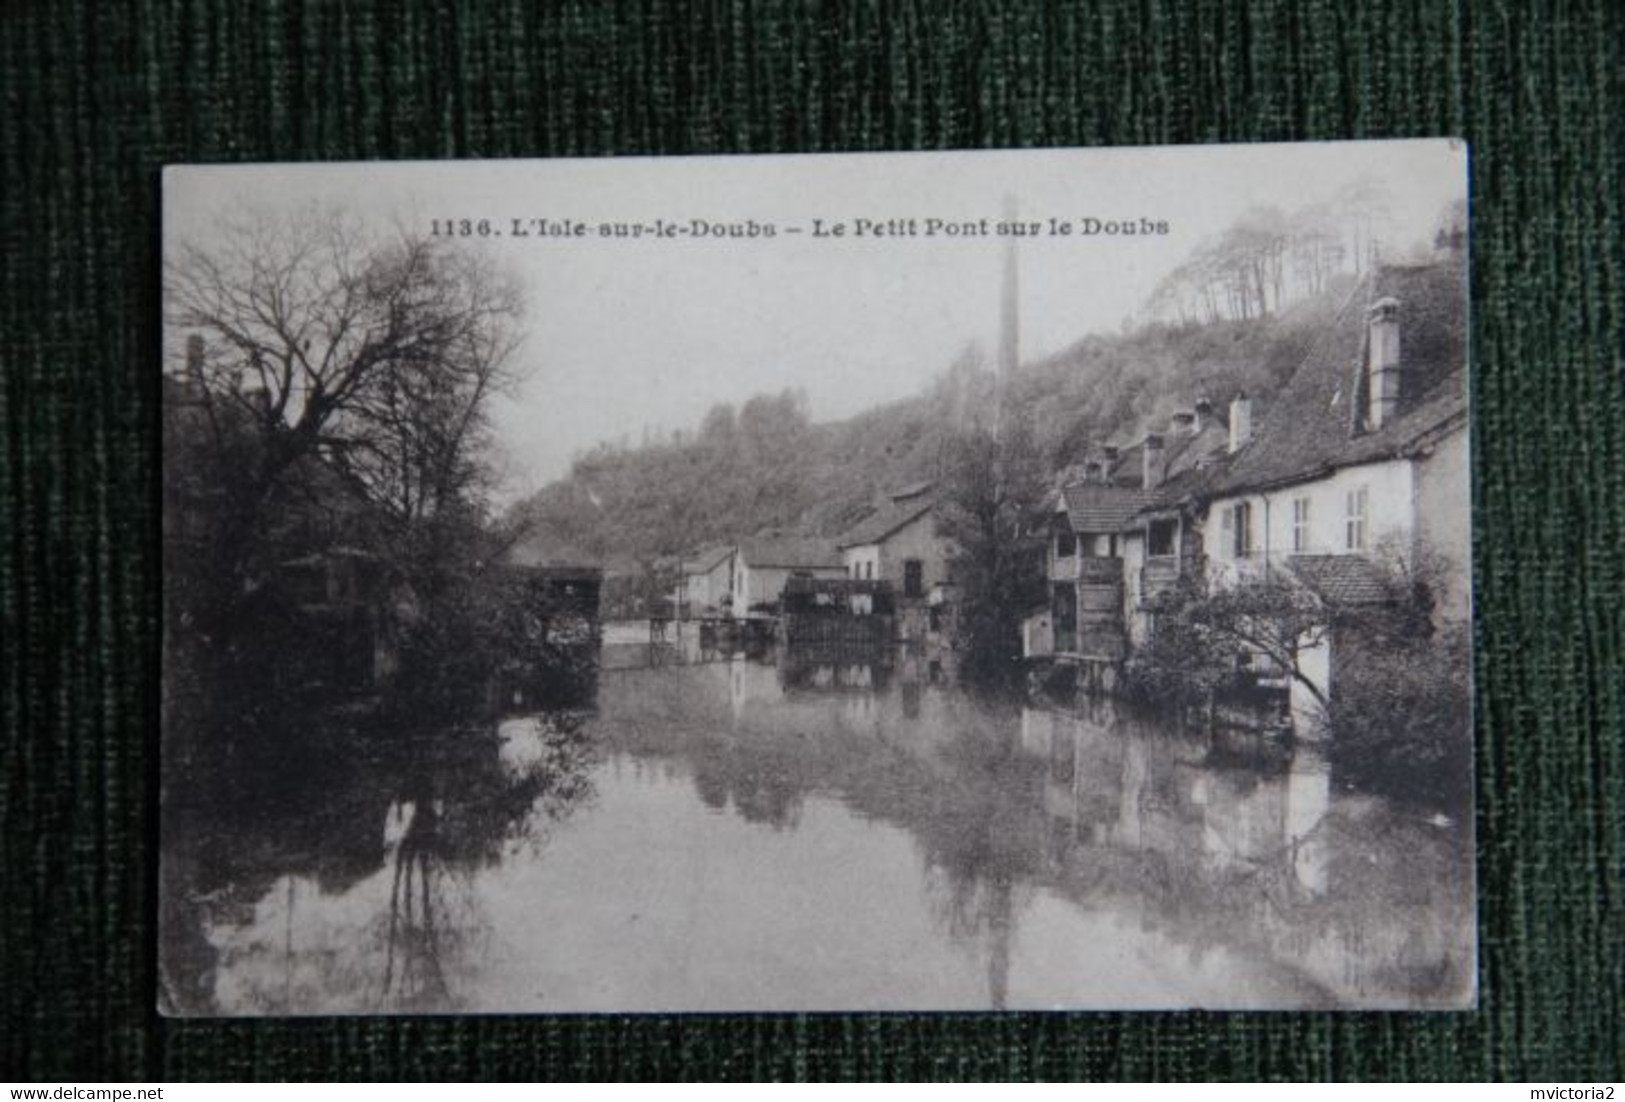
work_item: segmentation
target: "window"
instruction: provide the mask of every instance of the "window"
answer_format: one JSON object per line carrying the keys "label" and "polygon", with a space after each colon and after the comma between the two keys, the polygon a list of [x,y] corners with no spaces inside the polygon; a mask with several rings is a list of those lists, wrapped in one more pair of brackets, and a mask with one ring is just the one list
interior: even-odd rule
{"label": "window", "polygon": [[903,583],[904,597],[919,598],[923,592],[923,565],[921,560],[913,559],[904,560]]}
{"label": "window", "polygon": [[1300,496],[1292,501],[1293,517],[1292,541],[1294,552],[1307,552],[1311,547],[1310,524],[1310,498]]}
{"label": "window", "polygon": [[1148,528],[1147,552],[1150,556],[1157,557],[1173,556],[1175,552],[1175,542],[1177,527],[1176,522],[1171,520],[1152,521]]}
{"label": "window", "polygon": [[1225,541],[1234,558],[1247,558],[1253,553],[1253,543],[1251,525],[1251,502],[1241,502],[1222,512],[1221,521],[1225,536]]}
{"label": "window", "polygon": [[874,564],[872,560],[864,563],[864,575],[866,580],[872,580],[873,578]]}
{"label": "window", "polygon": [[1361,486],[1346,492],[1346,549],[1350,551],[1364,551],[1367,547],[1369,494],[1367,486]]}
{"label": "window", "polygon": [[1071,530],[1057,532],[1055,542],[1055,555],[1059,559],[1072,557],[1077,551],[1077,537]]}

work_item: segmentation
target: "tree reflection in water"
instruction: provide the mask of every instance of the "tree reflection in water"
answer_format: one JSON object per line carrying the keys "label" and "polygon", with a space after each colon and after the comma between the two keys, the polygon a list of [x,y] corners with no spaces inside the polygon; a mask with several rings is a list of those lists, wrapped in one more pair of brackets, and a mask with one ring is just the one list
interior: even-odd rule
{"label": "tree reflection in water", "polygon": [[[405,824],[395,848],[383,987],[382,1008],[421,1009],[443,1008],[450,1004],[435,921],[431,880],[438,858],[439,807],[433,801],[420,806],[410,802],[396,805],[391,817]],[[396,970],[397,951],[402,961]]]}
{"label": "tree reflection in water", "polygon": [[280,768],[260,769],[254,784],[232,786],[257,795],[235,807],[187,808],[166,824],[165,1003],[175,1013],[257,1012],[296,1013],[317,1010],[444,1011],[466,1003],[455,983],[462,961],[484,930],[469,876],[499,861],[515,846],[544,846],[550,826],[591,801],[594,756],[579,713],[550,713],[479,728],[426,732],[288,734]]}
{"label": "tree reflection in water", "polygon": [[[490,730],[384,740],[373,749],[333,749],[257,777],[262,794],[196,828],[167,835],[165,906],[183,884],[190,926],[165,916],[165,967],[187,1008],[262,1011],[893,1007],[1457,1005],[1472,987],[1471,834],[1445,830],[1375,799],[1344,794],[1313,747],[1282,748],[1184,730],[1165,717],[1093,701],[1062,709],[980,698],[933,679],[928,658],[904,651],[873,662],[855,655],[733,656],[606,670],[592,717],[516,718]],[[591,803],[564,833],[552,826]]]}

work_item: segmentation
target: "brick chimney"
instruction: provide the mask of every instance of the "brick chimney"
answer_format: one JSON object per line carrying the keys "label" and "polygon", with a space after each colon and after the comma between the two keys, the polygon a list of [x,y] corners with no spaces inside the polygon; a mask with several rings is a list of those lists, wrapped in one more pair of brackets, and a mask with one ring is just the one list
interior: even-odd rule
{"label": "brick chimney", "polygon": [[1251,416],[1252,412],[1252,401],[1244,392],[1240,392],[1232,401],[1229,408],[1229,435],[1228,452],[1233,454],[1250,442],[1252,434]]}
{"label": "brick chimney", "polygon": [[1162,480],[1165,467],[1165,458],[1164,439],[1160,434],[1150,433],[1145,438],[1143,445],[1143,488],[1148,490],[1156,488]]}
{"label": "brick chimney", "polygon": [[1402,368],[1398,319],[1399,303],[1394,297],[1382,297],[1372,304],[1368,312],[1368,365],[1366,426],[1372,431],[1380,429],[1397,415],[1402,392]]}

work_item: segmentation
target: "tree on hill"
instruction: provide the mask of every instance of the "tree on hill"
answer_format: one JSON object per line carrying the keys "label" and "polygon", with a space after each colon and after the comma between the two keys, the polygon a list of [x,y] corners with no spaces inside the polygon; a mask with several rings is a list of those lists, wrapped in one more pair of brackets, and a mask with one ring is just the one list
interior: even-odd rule
{"label": "tree on hill", "polygon": [[1332,201],[1312,204],[1287,213],[1273,207],[1254,207],[1222,232],[1201,243],[1190,257],[1161,280],[1145,305],[1146,317],[1181,326],[1255,320],[1278,314],[1289,302],[1324,292],[1339,272],[1359,277],[1380,253],[1392,245],[1390,223],[1392,193],[1382,181],[1365,177],[1343,188]]}
{"label": "tree on hill", "polygon": [[[679,554],[706,543],[742,538],[768,527],[796,529],[831,537],[847,529],[888,488],[942,475],[952,444],[988,408],[994,379],[980,353],[970,347],[919,394],[832,423],[810,424],[803,401],[785,393],[711,407],[689,440],[637,448],[599,447],[579,457],[565,480],[545,488],[519,507],[536,524],[536,552],[606,562]],[[1173,409],[1204,395],[1220,406],[1240,389],[1266,402],[1293,369],[1337,303],[1344,286],[1337,281],[1325,293],[1295,301],[1265,319],[1184,326],[1154,323],[1124,334],[1088,337],[1054,356],[1024,366],[1007,381],[1006,409],[1028,425],[1032,447],[1051,470],[1067,465],[1104,442],[1126,443],[1164,422]]]}

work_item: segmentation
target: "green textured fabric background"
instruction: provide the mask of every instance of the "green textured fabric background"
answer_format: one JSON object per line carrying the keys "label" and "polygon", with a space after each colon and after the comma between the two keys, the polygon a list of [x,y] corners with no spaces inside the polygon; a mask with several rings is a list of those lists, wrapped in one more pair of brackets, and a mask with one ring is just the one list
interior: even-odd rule
{"label": "green textured fabric background", "polygon": [[[1570,4],[1116,0],[1091,8],[987,3],[578,3],[560,6],[281,2],[12,3],[0,15],[0,243],[0,712],[2,716],[0,1078],[48,1080],[233,1077],[1244,1077],[1621,1079],[1625,1025],[1625,678],[1621,544],[1625,542],[1625,367],[1622,363],[1625,21],[1616,3]],[[1473,143],[1481,929],[1481,1010],[1462,1014],[1223,1014],[403,1019],[171,1023],[154,1015],[157,637],[158,166],[171,161],[480,157],[1170,143],[1462,134]]]}

